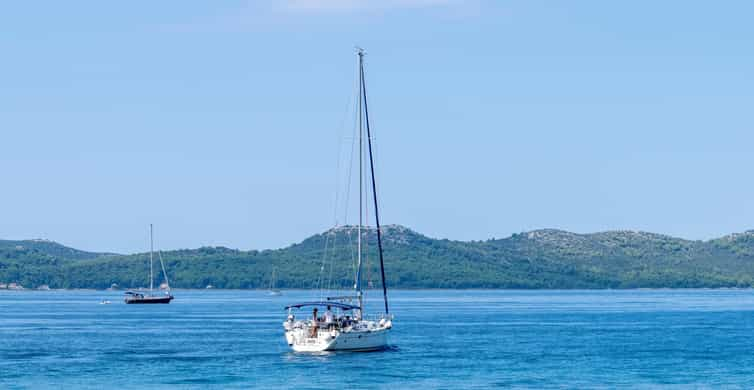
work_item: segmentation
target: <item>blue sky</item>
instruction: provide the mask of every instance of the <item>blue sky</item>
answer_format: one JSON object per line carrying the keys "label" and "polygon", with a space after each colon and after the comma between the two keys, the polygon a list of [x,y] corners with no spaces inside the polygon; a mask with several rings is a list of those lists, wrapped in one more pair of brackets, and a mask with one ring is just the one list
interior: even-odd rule
{"label": "blue sky", "polygon": [[355,44],[367,48],[367,76],[379,154],[379,183],[384,223],[400,223],[434,237],[466,240],[508,236],[516,232],[548,227],[584,232],[618,229],[646,230],[701,240],[754,227],[754,181],[749,171],[754,165],[754,76],[752,4],[748,2],[654,1],[612,2],[598,1],[302,0],[210,1],[120,1],[12,2],[0,4],[0,170],[0,238],[48,238],[82,249],[130,252],[147,249],[147,225],[154,222],[158,247],[178,248],[219,245],[245,249],[282,247],[332,226],[338,151],[350,126],[343,125],[353,85]]}

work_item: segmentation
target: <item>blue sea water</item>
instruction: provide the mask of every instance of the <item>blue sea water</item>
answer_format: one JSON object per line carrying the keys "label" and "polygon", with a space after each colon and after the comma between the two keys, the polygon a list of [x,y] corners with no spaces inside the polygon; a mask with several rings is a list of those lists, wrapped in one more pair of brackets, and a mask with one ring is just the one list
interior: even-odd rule
{"label": "blue sea water", "polygon": [[[394,347],[384,352],[304,354],[290,352],[284,341],[281,325],[286,313],[281,309],[287,303],[312,298],[312,291],[285,291],[281,297],[268,296],[265,291],[178,291],[171,305],[123,305],[120,293],[97,291],[0,291],[0,388],[334,388],[520,388],[719,387],[754,388],[754,290],[496,291],[489,290],[393,291],[391,305],[395,318],[391,341]],[[112,305],[99,305],[101,299],[111,299]]]}

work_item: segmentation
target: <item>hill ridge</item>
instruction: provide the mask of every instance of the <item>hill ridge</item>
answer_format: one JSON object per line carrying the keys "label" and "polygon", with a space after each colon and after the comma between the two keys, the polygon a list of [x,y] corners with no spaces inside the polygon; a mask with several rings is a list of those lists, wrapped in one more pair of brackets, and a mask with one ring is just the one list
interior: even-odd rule
{"label": "hill ridge", "polygon": [[[461,243],[472,243],[486,241],[496,241],[505,240],[524,235],[530,238],[534,235],[560,233],[575,236],[582,236],[586,237],[604,235],[625,234],[635,236],[654,236],[689,242],[711,242],[724,239],[729,240],[744,237],[754,237],[754,229],[730,233],[719,237],[702,240],[695,240],[662,233],[631,229],[614,229],[583,233],[579,233],[557,228],[542,228],[514,233],[505,237],[474,240],[461,240],[449,238],[442,238],[432,237],[400,224],[388,224],[381,227],[384,234],[397,232],[408,233],[428,238],[434,240],[442,240]],[[302,242],[310,238],[321,235],[352,230],[356,230],[356,225],[340,225],[311,235],[300,242],[277,248],[257,249],[244,250],[223,245],[211,245],[192,248],[175,248],[168,251],[177,251],[196,250],[204,248],[210,248],[225,249],[242,252],[275,250],[284,249]],[[112,252],[96,252],[78,249],[47,238],[17,239],[13,240],[0,238],[0,249],[4,243],[21,243],[25,242],[36,243],[46,243],[53,244],[76,251],[87,253],[103,255],[125,255]],[[372,232],[377,229],[373,226],[363,226],[363,230]],[[134,252],[133,255],[145,253],[146,252]]]}

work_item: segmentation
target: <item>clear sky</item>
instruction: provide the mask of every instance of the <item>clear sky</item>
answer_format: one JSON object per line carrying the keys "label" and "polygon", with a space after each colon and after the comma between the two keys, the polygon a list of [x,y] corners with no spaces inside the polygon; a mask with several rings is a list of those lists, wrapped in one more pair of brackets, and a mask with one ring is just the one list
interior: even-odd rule
{"label": "clear sky", "polygon": [[439,0],[77,1],[3,2],[0,14],[0,238],[47,238],[82,249],[128,252],[147,250],[147,224],[155,223],[157,246],[168,249],[216,245],[245,249],[277,248],[332,227],[337,156],[354,75],[354,45],[366,47],[370,104],[379,147],[379,180],[384,223],[400,223],[433,237],[466,240],[508,236],[516,232],[548,227],[584,232],[618,229],[649,230],[698,240],[754,228],[754,53],[754,3],[743,1],[467,1]]}

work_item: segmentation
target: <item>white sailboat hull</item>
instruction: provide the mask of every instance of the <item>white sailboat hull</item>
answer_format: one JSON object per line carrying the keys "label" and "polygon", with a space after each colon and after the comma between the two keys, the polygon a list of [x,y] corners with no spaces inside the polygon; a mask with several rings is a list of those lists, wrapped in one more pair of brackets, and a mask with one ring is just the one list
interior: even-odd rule
{"label": "white sailboat hull", "polygon": [[384,349],[388,347],[388,339],[391,324],[379,325],[371,329],[364,328],[362,329],[338,330],[318,330],[316,337],[312,337],[311,330],[307,327],[290,328],[286,330],[286,341],[293,350],[297,352],[347,351],[371,351]]}
{"label": "white sailboat hull", "polygon": [[341,333],[330,346],[328,350],[335,351],[344,351],[348,350],[357,351],[363,351],[378,350],[386,348],[388,345],[388,339],[389,329],[382,329],[382,330],[363,332],[345,333]]}
{"label": "white sailboat hull", "polygon": [[320,332],[323,333],[314,338],[302,333],[297,335],[293,332],[286,332],[286,338],[290,347],[297,352],[347,351],[368,351],[385,349],[388,345],[388,334],[389,330],[385,330],[361,332]]}

